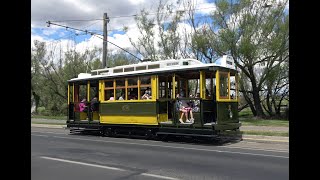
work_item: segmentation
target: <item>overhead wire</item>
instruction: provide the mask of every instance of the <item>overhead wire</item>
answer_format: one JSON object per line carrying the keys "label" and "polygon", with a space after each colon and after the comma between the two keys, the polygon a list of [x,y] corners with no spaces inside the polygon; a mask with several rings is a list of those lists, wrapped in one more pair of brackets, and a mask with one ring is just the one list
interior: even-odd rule
{"label": "overhead wire", "polygon": [[[90,19],[84,20],[78,19],[72,20],[68,19],[70,20],[52,20],[49,22],[64,22],[77,21],[81,22],[82,21],[96,21],[103,20],[105,19],[98,18],[96,19]],[[135,17],[140,16],[142,15],[134,14],[132,15],[117,16],[113,16],[109,17],[111,19],[122,18]],[[190,9],[193,10],[198,10],[207,9],[216,8],[214,7],[208,7],[204,8],[200,8]],[[157,13],[159,12],[154,12],[146,14],[147,16],[152,15],[154,15],[159,14]],[[189,11],[188,9],[187,9],[183,9],[185,10],[177,10],[174,12]],[[159,13],[160,14],[165,14],[163,13]]]}
{"label": "overhead wire", "polygon": [[62,27],[65,27],[67,29],[71,29],[84,32],[87,34],[89,33],[90,35],[95,36],[103,40],[104,41],[106,41],[111,44],[115,46],[128,53],[136,58],[140,61],[141,61],[141,59],[131,53],[117,45],[107,40],[106,40],[102,37],[99,36],[103,36],[103,35],[93,32],[86,30],[84,30],[80,29],[67,26],[54,23],[50,22],[52,21],[47,21],[49,27],[51,24],[54,25]]}

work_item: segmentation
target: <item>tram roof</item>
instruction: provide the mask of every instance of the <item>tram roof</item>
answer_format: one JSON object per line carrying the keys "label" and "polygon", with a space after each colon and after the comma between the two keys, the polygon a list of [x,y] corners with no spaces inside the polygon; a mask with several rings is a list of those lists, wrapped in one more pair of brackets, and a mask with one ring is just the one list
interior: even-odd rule
{"label": "tram roof", "polygon": [[203,63],[195,59],[173,59],[154,61],[141,62],[136,64],[127,65],[119,66],[108,68],[93,70],[89,73],[80,73],[77,78],[70,79],[68,82],[80,81],[85,80],[90,80],[94,79],[94,80],[121,77],[145,75],[160,74],[165,73],[186,71],[193,70],[213,70],[211,71],[220,70],[229,71],[233,72],[237,72],[234,63],[233,59],[231,59],[227,56],[223,56],[219,61],[219,63]]}

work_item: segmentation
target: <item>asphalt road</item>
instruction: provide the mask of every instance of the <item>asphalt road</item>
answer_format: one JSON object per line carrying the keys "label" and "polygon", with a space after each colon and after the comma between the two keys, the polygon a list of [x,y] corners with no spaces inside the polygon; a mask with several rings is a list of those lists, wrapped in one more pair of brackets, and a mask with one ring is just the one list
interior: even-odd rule
{"label": "asphalt road", "polygon": [[62,129],[37,128],[31,127],[31,175],[33,180],[69,179],[86,180],[104,179],[111,180],[138,179],[146,180],[149,179],[176,179],[227,180],[231,179],[244,180],[256,179],[263,180],[289,179],[289,161],[288,144],[244,142],[231,143],[227,144],[195,144],[180,142],[165,142],[150,140],[119,138],[115,138],[87,135],[69,135],[68,130]]}

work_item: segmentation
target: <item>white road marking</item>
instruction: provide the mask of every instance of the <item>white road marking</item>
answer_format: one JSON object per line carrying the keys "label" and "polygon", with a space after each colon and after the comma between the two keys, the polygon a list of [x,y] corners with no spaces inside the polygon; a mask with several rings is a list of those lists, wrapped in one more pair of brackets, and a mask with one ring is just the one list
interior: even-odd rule
{"label": "white road marking", "polygon": [[154,177],[162,179],[174,180],[178,180],[180,179],[170,177],[157,175],[153,174],[145,173],[140,174],[146,176]]}
{"label": "white road marking", "polygon": [[[120,171],[126,171],[126,170],[119,168],[107,166],[99,165],[95,164],[87,163],[76,161],[69,160],[57,158],[48,157],[44,156],[39,157],[41,158],[51,160],[63,162],[69,163],[82,165],[94,167],[106,169]],[[146,173],[141,173],[140,175],[146,176],[153,177],[161,179],[175,180],[179,180],[179,179],[171,177],[158,175],[154,174]]]}
{"label": "white road marking", "polygon": [[112,170],[122,171],[126,171],[126,170],[118,168],[107,166],[98,165],[94,164],[86,163],[75,161],[68,160],[56,158],[47,157],[43,156],[40,157],[40,158],[52,160],[64,162],[68,163],[77,164],[88,166],[102,168]]}
{"label": "white road marking", "polygon": [[108,141],[98,140],[79,138],[73,138],[57,136],[52,136],[52,137],[64,139],[82,140],[87,141],[101,142],[108,143],[123,144],[127,145],[128,144],[144,146],[161,147],[165,148],[180,149],[196,150],[200,151],[215,152],[223,153],[238,154],[249,155],[258,156],[271,157],[284,158],[288,159],[290,157],[286,156],[282,156],[272,155],[262,154],[250,153],[231,151],[225,151],[209,149],[192,148],[184,147],[180,147],[168,146],[149,144],[134,143],[126,142],[120,142]]}

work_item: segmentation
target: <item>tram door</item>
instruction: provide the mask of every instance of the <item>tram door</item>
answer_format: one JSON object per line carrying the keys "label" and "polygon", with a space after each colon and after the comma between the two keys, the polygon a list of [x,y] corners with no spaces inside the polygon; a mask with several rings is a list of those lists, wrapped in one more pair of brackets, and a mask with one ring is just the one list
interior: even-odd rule
{"label": "tram door", "polygon": [[158,91],[159,99],[158,97],[159,105],[159,114],[162,114],[162,119],[161,121],[173,122],[173,114],[172,110],[173,104],[174,103],[172,100],[172,86],[173,88],[172,81],[172,75],[159,75],[158,78]]}
{"label": "tram door", "polygon": [[89,120],[92,121],[96,120],[99,121],[99,98],[99,83],[96,79],[95,81],[91,81],[88,83],[89,87],[88,100],[89,104],[88,102],[89,111],[88,112]]}

